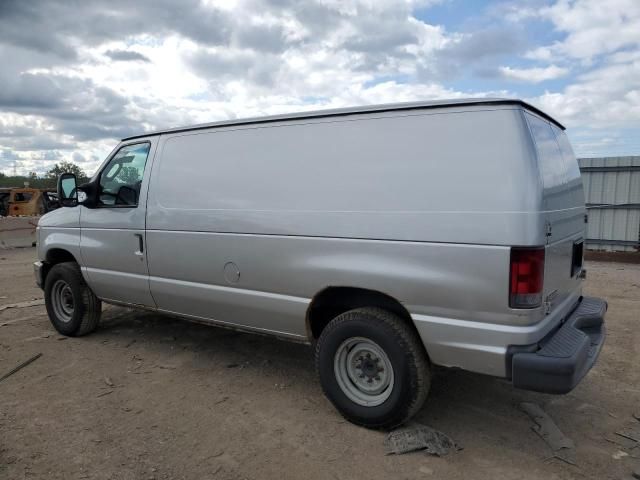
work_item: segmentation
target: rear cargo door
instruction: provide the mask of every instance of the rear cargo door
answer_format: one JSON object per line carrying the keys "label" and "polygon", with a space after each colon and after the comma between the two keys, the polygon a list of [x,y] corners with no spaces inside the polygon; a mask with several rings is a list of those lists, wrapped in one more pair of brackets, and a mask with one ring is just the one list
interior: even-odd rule
{"label": "rear cargo door", "polygon": [[564,131],[540,117],[527,113],[526,117],[536,146],[539,169],[543,185],[543,213],[545,224],[546,244],[543,300],[548,314],[560,307],[568,309],[573,305],[571,298],[580,296],[580,275],[582,264],[585,228],[585,213],[583,188],[577,161]]}

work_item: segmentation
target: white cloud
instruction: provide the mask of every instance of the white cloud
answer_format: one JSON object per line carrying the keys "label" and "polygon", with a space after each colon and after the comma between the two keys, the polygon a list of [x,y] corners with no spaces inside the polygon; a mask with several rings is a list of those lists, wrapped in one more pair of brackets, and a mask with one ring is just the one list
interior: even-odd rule
{"label": "white cloud", "polygon": [[640,43],[640,2],[636,0],[579,0],[575,1],[561,0],[553,5],[540,10],[540,16],[549,20],[554,24],[556,29],[567,34],[565,39],[554,44],[549,47],[552,52],[558,55],[589,61],[599,55],[613,52],[624,47],[638,47]]}
{"label": "white cloud", "polygon": [[618,63],[612,62],[578,77],[577,81],[566,87],[562,92],[546,92],[532,100],[550,113],[555,115],[561,120],[573,126],[605,127],[640,128],[640,58],[628,63]]}
{"label": "white cloud", "polygon": [[[170,32],[162,25],[130,35],[117,35],[87,43],[75,49],[76,61],[40,66],[40,61],[27,70],[44,78],[58,77],[89,80],[98,88],[104,88],[128,100],[120,114],[126,116],[129,129],[137,125],[135,133],[171,126],[199,123],[233,117],[251,116],[327,107],[464,95],[433,83],[408,83],[386,78],[415,74],[417,64],[447,42],[443,28],[419,21],[412,14],[412,9],[439,2],[429,1],[358,0],[350,2],[323,0],[303,5],[285,0],[272,4],[267,0],[248,0],[224,4],[226,43],[214,44],[221,35],[203,34],[190,25],[188,34],[181,33],[182,25],[170,22]],[[73,151],[81,151],[88,160],[95,156],[95,144],[105,145],[103,140],[82,140],[58,131],[47,113],[42,111],[36,131],[41,138],[47,130],[50,136],[70,142],[67,146],[59,145],[66,159],[72,159]],[[67,98],[96,103],[92,99],[77,92]],[[202,8],[213,10],[220,7],[219,2],[206,2]],[[59,49],[64,50],[66,36],[58,37]],[[24,156],[37,155],[38,150],[30,151],[23,148]],[[16,140],[6,139],[5,144],[16,147]],[[24,169],[33,166],[25,160]],[[100,113],[96,112],[96,121],[101,121]],[[69,105],[81,109],[87,105]],[[110,151],[107,146],[100,157]],[[0,118],[9,114],[0,112]]]}
{"label": "white cloud", "polygon": [[538,47],[525,53],[524,57],[531,60],[550,61],[554,60],[554,54],[551,47],[547,46]]}
{"label": "white cloud", "polygon": [[566,76],[569,72],[568,68],[559,67],[555,65],[551,65],[543,68],[537,67],[520,69],[507,66],[500,67],[500,72],[505,78],[532,83],[539,83],[548,80],[556,79]]}
{"label": "white cloud", "polygon": [[[233,0],[183,0],[187,5],[153,1],[104,0],[77,4],[71,13],[65,5],[53,8],[48,1],[31,9],[32,17],[0,17],[0,84],[6,87],[0,91],[0,149],[19,157],[22,169],[43,171],[59,159],[72,160],[74,152],[86,158],[83,167],[91,171],[125,133],[239,117],[362,104],[476,96],[517,96],[513,81],[544,86],[547,79],[567,78],[567,88],[530,95],[531,100],[572,128],[639,128],[640,0],[589,0],[561,1],[541,9],[534,0],[499,4],[490,22],[478,30],[453,31],[418,19],[415,12],[439,1],[387,0]],[[518,26],[534,19],[548,21],[562,39],[550,44],[539,44]],[[467,88],[455,89],[447,83],[462,77]],[[533,61],[530,68],[518,68],[520,56]],[[114,12],[120,12],[121,22],[104,21]],[[9,158],[0,155],[0,170],[8,168]]]}

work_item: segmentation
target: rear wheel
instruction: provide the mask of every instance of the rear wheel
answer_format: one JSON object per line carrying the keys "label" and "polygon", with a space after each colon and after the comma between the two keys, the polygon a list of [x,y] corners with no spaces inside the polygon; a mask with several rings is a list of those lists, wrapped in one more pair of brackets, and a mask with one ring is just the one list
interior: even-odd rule
{"label": "rear wheel", "polygon": [[323,331],[316,346],[316,366],[324,393],[343,416],[353,423],[371,428],[389,429],[404,423],[420,409],[426,398],[430,383],[430,371],[426,352],[414,331],[401,317],[379,308],[360,308],[343,313],[332,320]]}
{"label": "rear wheel", "polygon": [[101,314],[101,302],[94,294],[85,282],[78,265],[74,262],[65,262],[54,265],[48,273],[45,282],[45,304],[50,321],[59,333],[68,336],[82,336],[94,331],[98,326]]}

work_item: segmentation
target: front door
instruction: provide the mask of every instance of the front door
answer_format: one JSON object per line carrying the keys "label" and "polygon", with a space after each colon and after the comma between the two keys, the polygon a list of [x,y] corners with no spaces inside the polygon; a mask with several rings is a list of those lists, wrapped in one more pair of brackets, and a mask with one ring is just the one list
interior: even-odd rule
{"label": "front door", "polygon": [[80,207],[81,239],[80,246],[85,274],[91,287],[97,296],[103,299],[145,306],[156,307],[149,288],[145,230],[146,201],[150,169],[156,142],[153,138],[148,140],[142,140],[120,146],[105,164],[99,173],[99,202],[95,208]]}

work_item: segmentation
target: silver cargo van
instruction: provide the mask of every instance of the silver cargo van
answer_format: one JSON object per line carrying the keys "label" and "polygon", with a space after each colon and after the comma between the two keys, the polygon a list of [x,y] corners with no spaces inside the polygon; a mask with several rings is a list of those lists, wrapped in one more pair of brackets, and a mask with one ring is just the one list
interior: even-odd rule
{"label": "silver cargo van", "polygon": [[534,107],[518,100],[484,99],[382,105],[228,121],[151,133],[123,139],[88,183],[77,187],[74,175],[65,173],[58,182],[62,208],[43,216],[38,227],[37,283],[44,289],[48,314],[57,331],[73,337],[94,331],[100,319],[101,301],[153,310],[211,324],[277,336],[313,345],[320,382],[329,400],[349,421],[372,428],[388,428],[401,424],[417,412],[427,396],[433,366],[453,367],[509,379],[517,388],[556,393],[569,392],[592,367],[603,345],[606,301],[581,296],[586,214],[579,168],[562,125]]}

